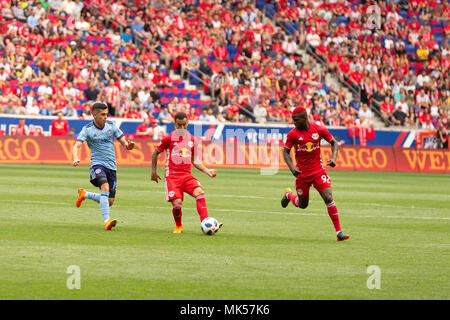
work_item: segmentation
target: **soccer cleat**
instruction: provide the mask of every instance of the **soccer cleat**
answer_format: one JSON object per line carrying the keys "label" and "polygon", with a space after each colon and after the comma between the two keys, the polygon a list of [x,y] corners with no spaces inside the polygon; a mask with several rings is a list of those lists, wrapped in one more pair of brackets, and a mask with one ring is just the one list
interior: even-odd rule
{"label": "soccer cleat", "polygon": [[183,228],[182,224],[181,226],[175,226],[173,233],[176,234],[182,233]]}
{"label": "soccer cleat", "polygon": [[105,230],[112,230],[112,228],[116,226],[117,222],[117,220],[109,218],[104,224],[105,226]]}
{"label": "soccer cleat", "polygon": [[287,188],[284,190],[284,194],[281,200],[281,206],[284,208],[286,208],[288,205],[290,201],[290,200],[287,195],[287,194],[292,192],[293,191],[289,188]]}
{"label": "soccer cleat", "polygon": [[219,230],[223,225],[224,223],[223,222],[219,222]]}
{"label": "soccer cleat", "polygon": [[85,199],[86,190],[81,188],[79,189],[78,190],[78,197],[76,201],[76,206],[79,208],[80,207],[82,203]]}
{"label": "soccer cleat", "polygon": [[350,238],[350,235],[348,235],[344,233],[341,231],[340,230],[337,234],[337,241],[342,241],[346,240]]}

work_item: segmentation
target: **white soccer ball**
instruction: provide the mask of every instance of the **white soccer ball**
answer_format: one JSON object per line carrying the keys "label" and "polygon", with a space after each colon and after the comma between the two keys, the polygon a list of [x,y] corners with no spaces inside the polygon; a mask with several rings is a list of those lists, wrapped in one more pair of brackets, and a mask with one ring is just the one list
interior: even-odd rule
{"label": "white soccer ball", "polygon": [[205,218],[201,223],[201,229],[204,234],[209,235],[214,235],[219,229],[219,225],[218,221],[215,218],[211,217],[207,217],[209,218]]}

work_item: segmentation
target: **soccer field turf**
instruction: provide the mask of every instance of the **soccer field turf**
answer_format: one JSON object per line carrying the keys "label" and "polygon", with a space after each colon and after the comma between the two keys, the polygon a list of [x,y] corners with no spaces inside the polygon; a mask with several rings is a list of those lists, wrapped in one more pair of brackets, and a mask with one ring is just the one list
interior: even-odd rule
{"label": "soccer field turf", "polygon": [[[217,178],[212,179],[193,168],[193,173],[203,184],[210,216],[224,222],[224,227],[214,236],[202,235],[194,199],[186,195],[183,210],[184,234],[172,235],[174,225],[171,208],[165,200],[164,184],[150,181],[150,169],[142,167],[119,167],[117,199],[111,210],[111,216],[119,221],[114,231],[104,231],[98,204],[87,199],[79,209],[75,205],[78,187],[97,192],[89,182],[88,167],[29,165],[0,165],[0,299],[450,299],[450,176],[433,174],[354,172],[329,171],[333,186],[334,199],[339,210],[343,230],[352,237],[347,241],[337,243],[333,226],[318,193],[312,188],[310,205],[305,211],[289,205],[285,210],[279,204],[284,187],[295,187],[291,172],[282,171],[272,176],[264,176],[257,170],[219,169]],[[79,266],[81,289],[68,290],[68,266]],[[374,284],[368,266],[378,266],[380,289],[369,289],[367,284]]]}

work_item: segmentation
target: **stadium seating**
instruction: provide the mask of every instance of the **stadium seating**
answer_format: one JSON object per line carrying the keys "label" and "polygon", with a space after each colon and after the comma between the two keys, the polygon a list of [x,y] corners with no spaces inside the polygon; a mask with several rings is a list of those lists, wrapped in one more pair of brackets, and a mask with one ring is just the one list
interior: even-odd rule
{"label": "stadium seating", "polygon": [[[171,74],[179,72],[180,57],[176,56],[166,61],[160,49],[171,42],[171,37],[159,36],[153,32],[154,50],[147,46],[148,42],[144,37],[142,46],[138,47],[135,35],[129,43],[118,43],[115,32],[124,33],[123,22],[129,27],[138,13],[133,5],[127,6],[128,23],[123,14],[114,15],[110,24],[106,26],[99,21],[97,28],[82,33],[71,26],[66,14],[67,32],[60,43],[66,51],[71,47],[71,42],[76,41],[75,52],[68,52],[64,73],[70,71],[71,77],[65,80],[73,81],[74,87],[82,91],[88,87],[90,78],[80,78],[82,73],[93,72],[87,67],[72,70],[68,68],[77,57],[75,53],[80,52],[84,57],[78,62],[94,65],[101,59],[94,60],[95,52],[103,45],[104,59],[119,69],[122,75],[116,81],[120,96],[126,84],[123,72],[126,66],[132,66],[132,74],[141,77],[140,68],[154,74],[151,86],[152,91],[159,94],[161,105],[169,106],[173,98],[186,99],[196,110],[210,105],[201,99],[201,94],[210,95],[211,76],[216,75],[221,66],[228,77],[237,65],[239,77],[245,76],[234,84],[230,94],[222,86],[216,93],[221,109],[225,111],[230,107],[230,97],[245,94],[248,85],[255,91],[255,83],[261,82],[256,92],[266,91],[259,98],[260,103],[268,110],[267,120],[289,122],[289,110],[292,106],[312,99],[310,106],[311,118],[328,125],[347,125],[351,115],[340,112],[350,102],[339,98],[338,110],[333,103],[333,108],[324,113],[324,102],[317,98],[323,95],[326,105],[330,94],[340,95],[336,88],[329,88],[323,80],[325,74],[317,74],[296,63],[293,68],[285,66],[288,56],[286,43],[271,41],[273,51],[265,51],[257,37],[272,39],[276,33],[269,31],[282,27],[281,39],[291,35],[298,41],[312,31],[313,24],[320,29],[320,38],[325,41],[332,36],[331,20],[319,18],[319,13],[329,13],[336,16],[336,25],[344,24],[349,29],[356,28],[351,19],[353,10],[364,13],[368,5],[357,0],[348,1],[349,6],[334,15],[334,5],[326,2],[315,8],[311,2],[306,2],[306,20],[299,16],[301,1],[289,0],[274,1],[256,0],[250,8],[245,3],[224,1],[222,6],[216,6],[200,0],[194,2],[194,6],[182,6],[191,20],[179,21],[176,13],[153,7],[151,3],[145,3],[143,15],[145,21],[149,21],[148,30],[152,30],[158,19],[165,15],[163,35],[170,29],[174,38],[189,33],[196,34],[199,29],[200,42],[207,41],[208,37],[216,38],[218,30],[227,36],[223,39],[227,53],[227,58],[214,67],[210,75],[206,76],[197,69],[189,70],[186,79],[170,79]],[[429,25],[435,40],[441,48],[448,39],[445,31],[448,21],[433,17],[428,21],[422,21],[422,11],[411,6],[406,10],[397,10],[399,20],[403,19],[407,25],[415,17],[423,29],[425,23]],[[25,93],[32,91],[37,99],[38,84],[47,77],[56,78],[56,72],[63,64],[56,66],[57,60],[50,71],[43,64],[41,55],[37,54],[29,61],[32,73],[23,88]],[[424,62],[417,63],[417,45],[409,42],[408,36],[393,30],[394,42],[403,41],[408,59],[406,69],[416,73],[424,69]],[[74,23],[86,18],[86,12],[95,16],[112,12],[113,5],[124,1],[91,0],[83,2],[87,10],[72,18]],[[227,13],[232,17],[238,15],[243,18],[240,26],[233,19],[229,24],[221,24],[216,31],[211,25],[197,25],[203,16],[211,14],[218,11],[223,20]],[[218,42],[214,41],[208,47],[198,43],[195,48],[201,57],[206,57],[209,62],[214,62],[213,52]],[[290,78],[287,89],[277,88],[270,75],[276,71],[275,80],[281,81],[281,74],[287,74]],[[117,116],[125,116],[130,104],[118,98]],[[142,54],[147,48],[150,54],[156,53],[159,71]],[[389,51],[384,47],[387,39],[386,30],[378,37],[382,50],[380,57]],[[441,96],[447,92],[441,90],[446,71],[440,74],[437,85]],[[47,52],[47,43],[56,43],[57,39],[43,39],[40,51]],[[400,69],[401,55],[396,55],[390,68]],[[361,31],[373,35],[373,30],[368,30],[363,27],[356,38],[361,46],[363,39]],[[234,118],[228,117],[217,121],[252,121],[246,117]],[[81,46],[84,41],[95,51],[89,56]],[[87,101],[85,95],[76,96],[76,104],[81,105]],[[239,28],[246,37],[232,42]],[[104,91],[109,84],[97,70],[97,76],[103,83]],[[48,12],[57,20],[63,18],[50,8]],[[238,107],[246,106],[250,99],[243,97]],[[187,53],[188,42],[177,48]],[[253,24],[252,19],[257,16],[261,21],[261,25]],[[381,77],[382,66],[378,64],[376,77]],[[0,54],[5,58],[8,48],[0,48]],[[254,59],[253,50],[260,51],[260,59]],[[332,113],[338,113],[338,121],[331,121]],[[281,111],[273,108],[275,103],[281,103]],[[186,90],[186,84],[193,86],[198,90]],[[297,88],[301,96],[292,96]],[[18,27],[26,26],[26,22],[19,22]],[[13,82],[16,76],[11,76],[8,81]],[[373,41],[368,43],[369,49],[373,47]],[[63,89],[53,85],[54,91]],[[99,94],[106,99],[106,91]],[[137,91],[142,91],[144,87],[136,87]],[[363,78],[372,74],[364,72]],[[358,22],[362,25],[362,13]],[[383,14],[390,10],[383,8]],[[393,79],[387,79],[390,86]],[[383,25],[387,22],[384,14]],[[250,49],[245,49],[245,41]],[[3,99],[1,106],[8,101]],[[281,65],[277,66],[277,61],[281,61]],[[354,115],[358,121],[359,114]],[[360,56],[363,62],[366,57]],[[294,55],[295,61],[300,60]]]}

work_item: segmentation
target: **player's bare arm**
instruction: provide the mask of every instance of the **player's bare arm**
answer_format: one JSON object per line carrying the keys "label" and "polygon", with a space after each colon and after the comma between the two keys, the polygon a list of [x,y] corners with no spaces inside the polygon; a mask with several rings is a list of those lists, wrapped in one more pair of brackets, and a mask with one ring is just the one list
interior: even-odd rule
{"label": "player's bare arm", "polygon": [[83,142],[80,141],[76,141],[75,145],[74,145],[72,154],[73,156],[73,160],[72,165],[74,166],[78,166],[80,162],[78,155],[80,150],[83,143]]}
{"label": "player's bare arm", "polygon": [[160,180],[161,180],[160,176],[157,173],[157,167],[158,157],[160,153],[156,148],[155,148],[152,155],[152,165],[151,180],[156,182],[157,184],[159,179]]}
{"label": "player's bare arm", "polygon": [[134,148],[135,144],[134,142],[125,138],[125,136],[124,136],[120,138],[119,141],[123,147],[127,150],[132,150]]}
{"label": "player's bare arm", "polygon": [[203,164],[199,159],[195,158],[194,158],[192,162],[193,166],[200,171],[206,174],[212,178],[214,178],[217,174],[216,170],[212,169],[209,169],[203,165]]}
{"label": "player's bare arm", "polygon": [[299,169],[295,166],[294,165],[291,157],[290,154],[291,149],[284,147],[283,152],[283,157],[290,170],[295,177],[297,177],[300,173]]}
{"label": "player's bare arm", "polygon": [[335,167],[336,165],[336,161],[338,153],[339,144],[335,137],[334,136],[330,142],[329,142],[332,148],[332,158],[327,161],[327,165],[331,167]]}

